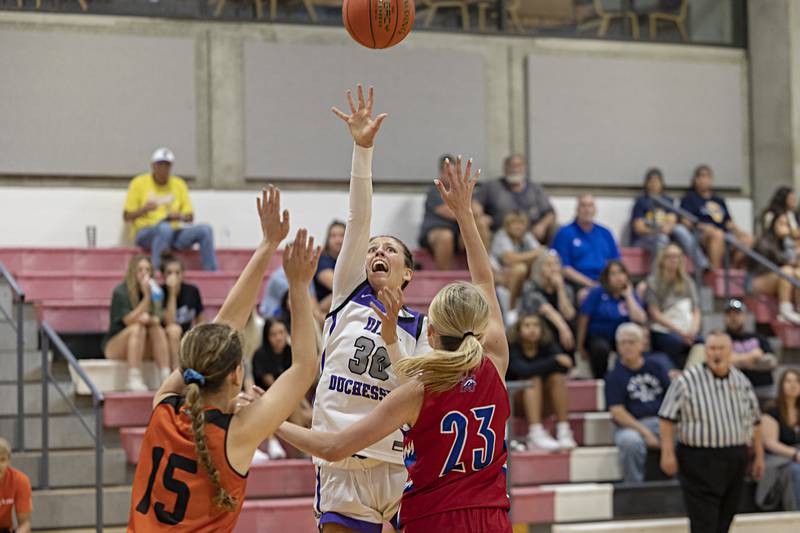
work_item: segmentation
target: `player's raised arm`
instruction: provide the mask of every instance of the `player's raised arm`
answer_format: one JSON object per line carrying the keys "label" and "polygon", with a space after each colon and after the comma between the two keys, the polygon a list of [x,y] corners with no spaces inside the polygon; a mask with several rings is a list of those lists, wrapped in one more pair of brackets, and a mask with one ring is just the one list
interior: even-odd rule
{"label": "player's raised arm", "polygon": [[250,315],[257,302],[257,298],[260,287],[272,256],[280,243],[287,236],[289,229],[289,215],[288,210],[284,210],[281,217],[280,200],[280,191],[273,186],[269,186],[257,200],[257,208],[261,225],[263,238],[253,255],[226,298],[214,322],[227,324],[238,331],[243,330]]}
{"label": "player's raised arm", "polygon": [[445,162],[446,183],[440,179],[435,180],[436,187],[445,203],[454,213],[464,242],[472,283],[481,290],[489,305],[490,311],[490,322],[482,340],[486,353],[496,365],[501,376],[505,375],[508,364],[508,349],[501,309],[496,294],[493,274],[488,253],[478,231],[472,209],[472,198],[475,185],[480,174],[480,169],[472,175],[472,159],[468,160],[466,167],[462,174],[461,155],[454,164],[449,160]]}
{"label": "player's raised arm", "polygon": [[364,262],[369,242],[371,218],[372,190],[372,154],[375,137],[387,115],[383,113],[372,119],[374,89],[370,87],[365,102],[363,87],[359,84],[357,88],[358,108],[354,104],[351,91],[347,90],[347,99],[350,111],[349,115],[333,106],[332,111],[347,124],[354,143],[349,198],[349,210],[343,243],[334,271],[332,309],[337,307],[363,279],[365,268]]}
{"label": "player's raised arm", "polygon": [[[214,322],[224,323],[238,331],[242,331],[256,303],[260,286],[271,259],[280,242],[286,237],[289,229],[289,213],[285,209],[281,214],[280,203],[280,191],[271,185],[263,190],[261,196],[255,200],[262,232],[262,240],[226,298]],[[166,396],[183,393],[185,385],[180,369],[176,369],[163,383],[154,397],[153,406],[158,405]]]}
{"label": "player's raised arm", "polygon": [[297,231],[296,240],[284,250],[284,267],[289,283],[289,296],[292,312],[291,336],[292,340],[292,365],[270,387],[266,393],[239,411],[231,425],[232,436],[244,457],[244,462],[248,464],[257,446],[274,432],[279,425],[292,413],[313,383],[317,370],[316,325],[313,315],[311,298],[308,289],[316,269],[321,251],[319,247],[315,247],[313,238],[308,238],[306,229]]}

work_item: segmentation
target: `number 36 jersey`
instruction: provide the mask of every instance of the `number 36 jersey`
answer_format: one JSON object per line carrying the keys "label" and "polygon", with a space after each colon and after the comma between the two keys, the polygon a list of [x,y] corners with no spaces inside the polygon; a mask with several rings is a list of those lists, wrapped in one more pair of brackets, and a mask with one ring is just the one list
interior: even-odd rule
{"label": "number 36 jersey", "polygon": [[232,415],[210,408],[205,411],[205,432],[208,448],[214,465],[219,473],[221,485],[238,500],[238,508],[232,513],[212,503],[216,493],[208,474],[197,456],[189,415],[185,412],[184,398],[180,396],[167,396],[153,411],[142,443],[133,485],[128,531],[137,532],[165,531],[210,532],[232,531],[238,519],[245,493],[246,477],[236,472],[229,463],[225,451],[226,434]]}
{"label": "number 36 jersey", "polygon": [[[313,414],[312,430],[334,432],[343,430],[371,412],[381,400],[400,384],[392,369],[388,353],[380,334],[381,322],[369,304],[374,303],[383,308],[366,279],[335,309],[326,317],[321,364],[321,374],[316,390]],[[424,315],[404,308],[398,318],[397,336],[403,353],[413,355],[429,352],[426,332],[427,321]],[[403,437],[399,429],[384,439],[361,451],[357,455],[402,465]],[[315,464],[347,468],[347,460],[336,463],[330,463],[314,457]]]}

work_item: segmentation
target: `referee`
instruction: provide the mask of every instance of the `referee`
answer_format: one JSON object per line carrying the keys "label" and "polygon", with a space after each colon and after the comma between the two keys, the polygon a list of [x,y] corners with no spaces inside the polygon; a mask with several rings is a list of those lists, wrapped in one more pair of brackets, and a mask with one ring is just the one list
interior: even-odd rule
{"label": "referee", "polygon": [[[759,479],[763,471],[764,457],[760,426],[760,413],[756,397],[747,377],[731,365],[732,340],[725,332],[713,332],[705,338],[706,363],[689,368],[671,384],[660,408],[661,469],[671,477],[680,469],[679,478],[690,523],[692,533],[726,533],[736,512],[742,491],[748,462],[747,446],[752,438],[755,457],[752,473],[754,478]],[[676,423],[678,444],[676,453],[674,438]]]}

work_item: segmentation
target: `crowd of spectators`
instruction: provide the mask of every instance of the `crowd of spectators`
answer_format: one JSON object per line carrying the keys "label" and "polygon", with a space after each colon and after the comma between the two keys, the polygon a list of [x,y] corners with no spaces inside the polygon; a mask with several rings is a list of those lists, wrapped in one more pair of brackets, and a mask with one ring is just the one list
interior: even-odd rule
{"label": "crowd of spectators", "polygon": [[[592,194],[577,197],[575,220],[559,228],[554,207],[542,187],[528,179],[525,158],[515,153],[504,161],[504,176],[482,183],[476,193],[473,211],[482,238],[492,257],[499,291],[505,291],[510,361],[507,380],[529,382],[513,399],[528,424],[527,438],[510,446],[547,451],[568,450],[577,446],[568,421],[568,379],[578,377],[605,379],[605,401],[615,426],[614,438],[624,482],[642,482],[647,476],[646,459],[661,454],[661,467],[668,475],[705,459],[703,453],[686,453],[693,434],[686,429],[693,415],[681,415],[690,405],[699,381],[707,375],[747,384],[741,400],[752,406],[751,418],[761,416],[751,396],[769,407],[762,416],[766,467],[758,486],[757,503],[761,509],[800,509],[800,371],[784,371],[776,388],[772,375],[779,361],[765,336],[747,328],[747,308],[742,300],[730,299],[724,311],[724,331],[712,334],[711,348],[702,334],[702,304],[696,275],[722,266],[726,239],[734,239],[777,265],[784,276],[800,277],[797,253],[800,241],[796,194],[788,187],[780,188],[759,218],[758,241],[734,223],[724,199],[713,190],[713,171],[706,165],[697,166],[686,194],[679,202],[665,193],[663,173],[654,167],[645,173],[642,193],[634,202],[629,225],[630,244],[648,252],[653,264],[644,279],[634,281],[621,260],[620,246],[611,231],[596,220],[597,208]],[[140,364],[145,356],[152,357],[164,376],[175,366],[181,336],[194,324],[205,320],[199,289],[183,281],[184,267],[169,251],[199,243],[205,268],[216,268],[210,229],[189,232],[193,218],[184,181],[169,174],[173,157],[167,149],[153,155],[152,172],[133,180],[124,215],[134,226],[137,243],[151,250],[152,260],[142,254],[132,259],[124,280],[113,291],[110,328],[103,345],[107,357],[129,361],[129,389],[144,390]],[[258,311],[265,321],[262,337],[252,356],[251,380],[264,390],[291,364],[290,312],[286,274],[280,267],[269,275]],[[463,249],[456,222],[434,186],[428,191],[418,245],[429,250],[438,270],[456,269]],[[732,253],[732,264],[747,266],[746,291],[777,298],[780,320],[800,324],[800,294],[785,278],[742,254]],[[343,241],[345,224],[335,219],[328,227],[319,268],[309,289],[316,302],[316,313],[321,325],[330,307],[333,272]],[[715,494],[716,523],[726,523],[731,505],[728,496]],[[311,422],[311,393],[291,417],[294,422],[306,426]],[[737,471],[719,482],[735,491],[740,488],[740,457],[731,455]],[[688,498],[702,491],[700,479],[684,476],[681,481]],[[275,439],[265,449],[272,458],[286,457],[286,452]],[[700,442],[699,450],[712,450],[727,443],[721,440]],[[745,437],[748,420],[739,425],[735,446]],[[154,283],[155,264],[160,268],[162,283]],[[691,507],[693,523],[698,523],[698,507]],[[452,155],[440,158],[439,172]],[[546,423],[552,413],[555,425]]]}

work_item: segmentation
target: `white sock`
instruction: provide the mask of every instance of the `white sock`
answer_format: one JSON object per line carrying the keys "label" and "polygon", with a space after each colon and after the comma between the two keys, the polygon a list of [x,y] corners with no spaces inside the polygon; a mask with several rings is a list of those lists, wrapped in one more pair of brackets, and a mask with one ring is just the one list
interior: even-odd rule
{"label": "white sock", "polygon": [[544,432],[544,429],[541,423],[537,423],[539,424],[533,424],[529,425],[529,434],[538,434]]}
{"label": "white sock", "polygon": [[783,314],[791,314],[795,312],[795,310],[794,305],[790,302],[786,301],[784,302],[780,302],[779,307],[779,312]]}
{"label": "white sock", "polygon": [[557,423],[557,432],[559,433],[567,431],[571,431],[569,423],[570,422],[564,421]]}

